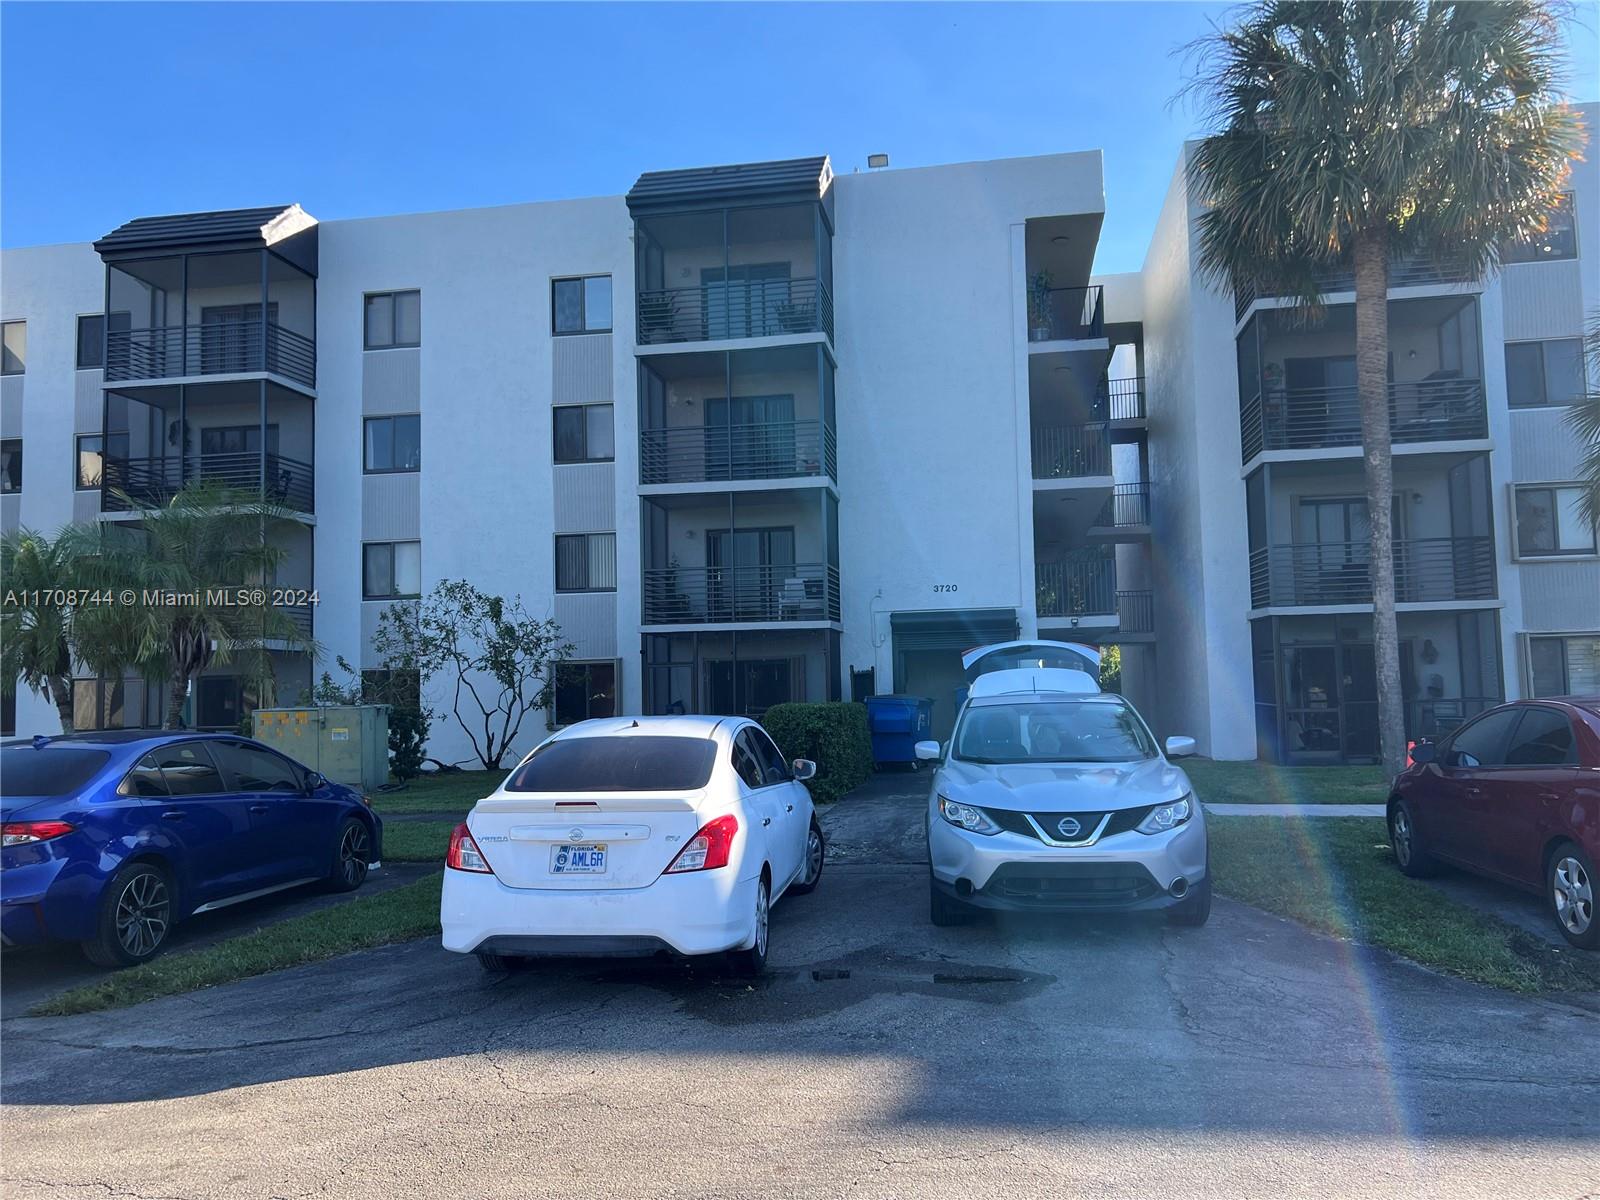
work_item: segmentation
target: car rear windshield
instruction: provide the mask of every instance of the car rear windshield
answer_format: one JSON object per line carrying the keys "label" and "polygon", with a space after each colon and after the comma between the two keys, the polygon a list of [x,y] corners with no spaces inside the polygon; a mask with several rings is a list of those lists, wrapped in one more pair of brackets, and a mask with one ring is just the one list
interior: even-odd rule
{"label": "car rear windshield", "polygon": [[506,792],[677,791],[700,789],[708,782],[715,762],[716,743],[708,738],[669,736],[616,736],[558,739],[541,747],[507,779]]}
{"label": "car rear windshield", "polygon": [[110,755],[105,751],[82,748],[50,747],[39,749],[26,746],[5,748],[0,754],[0,794],[9,797],[57,797],[75,792],[95,776],[109,761]]}

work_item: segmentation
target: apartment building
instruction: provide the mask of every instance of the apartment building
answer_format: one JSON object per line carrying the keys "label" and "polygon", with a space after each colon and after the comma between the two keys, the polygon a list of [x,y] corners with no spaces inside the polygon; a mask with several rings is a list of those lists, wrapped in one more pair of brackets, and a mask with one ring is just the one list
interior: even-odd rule
{"label": "apartment building", "polygon": [[[774,703],[904,692],[934,697],[936,729],[949,729],[963,648],[1008,638],[1059,637],[1122,647],[1123,687],[1164,733],[1191,733],[1214,756],[1341,762],[1375,755],[1360,459],[1354,427],[1352,296],[1335,289],[1324,322],[1308,327],[1264,279],[1217,291],[1199,281],[1181,163],[1141,273],[1091,276],[1104,209],[1101,155],[1091,152],[835,176],[827,157],[642,174],[624,196],[320,223],[296,205],[132,220],[93,243],[4,252],[3,524],[50,530],[70,520],[130,521],[192,479],[212,478],[269,496],[296,514],[279,583],[316,588],[318,603],[293,614],[323,656],[275,650],[276,700],[291,703],[337,655],[376,671],[372,637],[383,609],[462,577],[556,619],[574,648],[547,723],[619,712],[761,712]],[[1574,450],[1559,428],[1574,339],[1595,302],[1593,172],[1574,181],[1574,227],[1488,281],[1397,270],[1391,309],[1403,635],[1412,728],[1441,728],[1499,696],[1591,686],[1600,638],[1600,556],[1568,518]],[[163,688],[83,677],[76,684],[79,725],[157,721]],[[198,683],[186,717],[202,727],[233,727],[260,700],[255,683],[217,667]],[[54,710],[23,693],[6,731],[49,732]],[[471,751],[449,717],[434,723],[432,753],[459,760]]]}

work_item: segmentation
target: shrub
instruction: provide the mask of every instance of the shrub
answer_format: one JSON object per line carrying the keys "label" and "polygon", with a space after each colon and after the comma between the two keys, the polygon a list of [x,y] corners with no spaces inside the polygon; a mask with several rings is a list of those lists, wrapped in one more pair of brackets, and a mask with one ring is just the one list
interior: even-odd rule
{"label": "shrub", "polygon": [[814,799],[824,803],[836,800],[865,781],[872,770],[871,743],[864,705],[858,703],[822,702],[818,703],[785,703],[769,707],[761,721],[787,760],[806,758],[817,762],[817,774],[807,785]]}

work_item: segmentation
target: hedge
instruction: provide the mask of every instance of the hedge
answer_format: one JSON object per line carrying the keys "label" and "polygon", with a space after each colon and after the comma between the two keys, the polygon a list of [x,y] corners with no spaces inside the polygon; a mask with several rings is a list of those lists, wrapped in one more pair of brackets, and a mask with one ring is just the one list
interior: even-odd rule
{"label": "hedge", "polygon": [[817,762],[817,775],[807,784],[815,801],[832,803],[867,780],[872,770],[871,742],[864,705],[856,702],[780,703],[768,709],[761,721],[787,759],[806,758]]}

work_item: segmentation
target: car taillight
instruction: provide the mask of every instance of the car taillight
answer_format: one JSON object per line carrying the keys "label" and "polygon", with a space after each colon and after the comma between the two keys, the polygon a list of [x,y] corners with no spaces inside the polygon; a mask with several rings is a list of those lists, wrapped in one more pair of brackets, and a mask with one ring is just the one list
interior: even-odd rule
{"label": "car taillight", "polygon": [[446,858],[446,868],[469,872],[494,874],[493,870],[482,853],[472,836],[466,824],[457,824],[451,834]]}
{"label": "car taillight", "polygon": [[23,845],[47,841],[73,832],[74,826],[68,822],[58,821],[33,821],[31,822],[9,822],[0,827],[0,842],[5,846]]}
{"label": "car taillight", "polygon": [[739,828],[737,818],[731,814],[725,814],[705,824],[682,849],[662,874],[681,873],[719,868],[728,865],[733,839]]}

